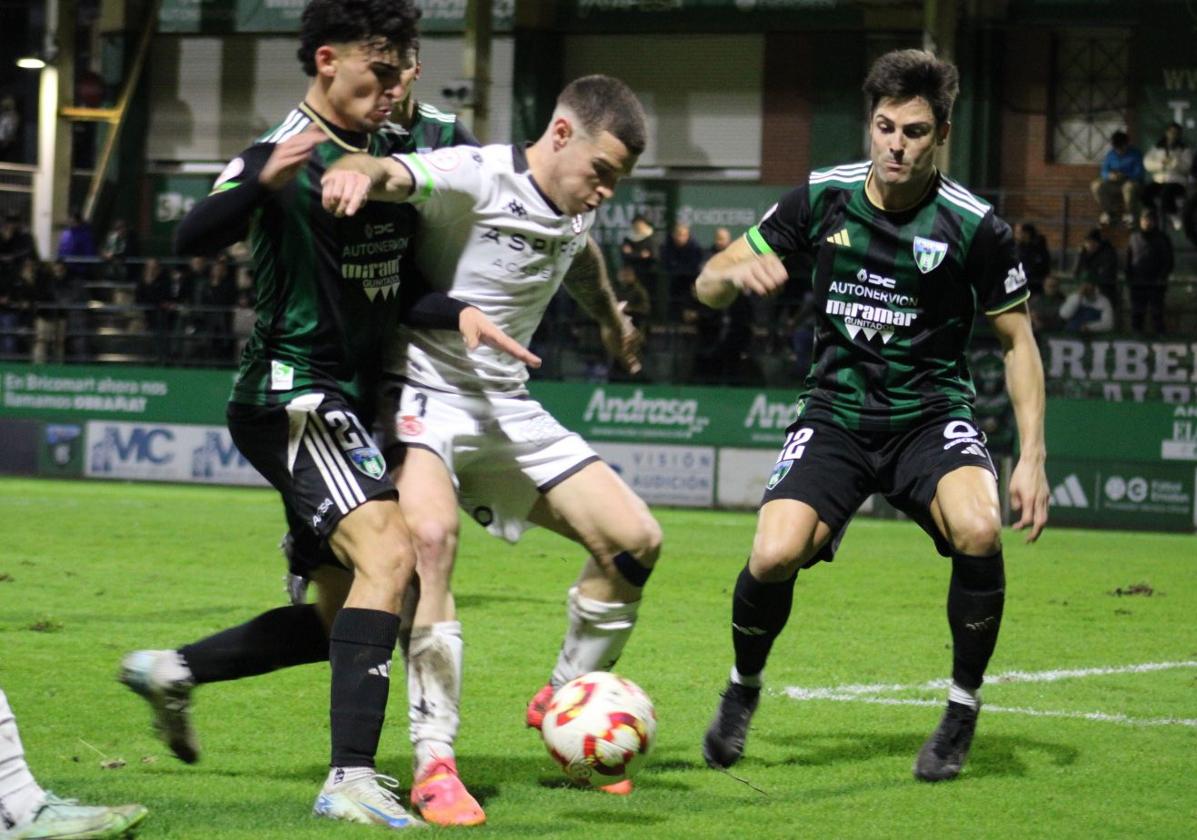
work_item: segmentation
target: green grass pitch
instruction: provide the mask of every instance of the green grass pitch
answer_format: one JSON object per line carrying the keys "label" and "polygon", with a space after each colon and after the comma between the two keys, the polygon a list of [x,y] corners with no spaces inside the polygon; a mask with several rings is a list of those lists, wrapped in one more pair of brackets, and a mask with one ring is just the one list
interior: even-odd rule
{"label": "green grass pitch", "polygon": [[[948,567],[911,522],[855,521],[835,563],[800,574],[794,612],[769,664],[767,693],[751,730],[746,758],[733,770],[745,782],[705,768],[698,746],[730,664],[730,590],[750,545],[754,517],[741,513],[659,510],[666,544],[636,631],[618,668],[654,696],[660,722],[655,750],[629,799],[565,788],[537,736],[522,725],[523,706],[550,670],[564,626],[564,594],[582,559],[572,544],[537,531],[513,548],[466,524],[455,586],[466,639],[466,672],[458,764],[487,809],[489,824],[466,832],[508,838],[1192,837],[1197,826],[1197,556],[1193,536],[1049,530],[1037,546],[1006,534],[1008,598],[1001,640],[989,674],[1010,676],[990,683],[970,761],[959,781],[935,785],[916,783],[909,768],[940,712],[950,660],[944,607]],[[204,754],[196,766],[182,766],[151,736],[146,705],[114,680],[118,659],[130,648],[177,646],[282,603],[281,510],[271,491],[10,479],[0,482],[0,682],[15,710],[32,768],[46,787],[93,802],[140,801],[152,808],[142,838],[280,838],[381,836],[381,829],[326,823],[308,815],[327,763],[327,669],[319,665],[198,690],[194,712]],[[396,680],[379,758],[380,768],[411,784],[403,682]],[[1114,595],[1141,583],[1152,593]],[[106,770],[103,760],[122,759],[124,766]]]}

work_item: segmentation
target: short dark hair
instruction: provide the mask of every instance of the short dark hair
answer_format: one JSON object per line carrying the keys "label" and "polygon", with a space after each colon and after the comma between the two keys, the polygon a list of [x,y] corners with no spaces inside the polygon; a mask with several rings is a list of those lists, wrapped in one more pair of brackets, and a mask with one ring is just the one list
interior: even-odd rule
{"label": "short dark hair", "polygon": [[874,112],[882,99],[887,98],[903,101],[922,96],[930,105],[937,124],[949,122],[954,101],[959,91],[959,75],[955,65],[938,59],[928,51],[913,49],[889,51],[873,63],[862,88],[870,100],[870,115]]}
{"label": "short dark hair", "polygon": [[372,42],[393,46],[403,52],[417,36],[417,25],[421,12],[411,0],[311,0],[305,8],[301,16],[300,45],[297,54],[306,75],[316,76],[315,53],[319,47],[335,43]]}
{"label": "short dark hair", "polygon": [[1091,241],[1097,244],[1101,244],[1103,242],[1103,238],[1101,230],[1097,228],[1090,229],[1085,237],[1086,240]]}
{"label": "short dark hair", "polygon": [[567,107],[577,116],[582,128],[594,136],[606,130],[617,138],[633,155],[641,155],[646,145],[646,119],[643,107],[635,95],[625,83],[613,77],[602,75],[589,75],[577,79],[566,86],[557,99],[557,105]]}
{"label": "short dark hair", "polygon": [[1129,136],[1127,132],[1122,130],[1116,130],[1111,135],[1110,140],[1111,146],[1115,147],[1127,145],[1129,142]]}

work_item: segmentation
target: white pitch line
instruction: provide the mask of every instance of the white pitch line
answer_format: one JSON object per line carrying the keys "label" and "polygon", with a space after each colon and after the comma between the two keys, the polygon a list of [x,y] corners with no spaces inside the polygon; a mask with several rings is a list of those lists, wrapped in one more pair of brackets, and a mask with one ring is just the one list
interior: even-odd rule
{"label": "white pitch line", "polygon": [[[825,700],[841,702],[858,702],[883,705],[939,706],[943,702],[939,700],[881,697],[874,695],[905,691],[942,689],[950,686],[950,680],[942,679],[918,684],[901,684],[845,685],[832,688],[820,688],[806,689],[794,686],[783,689],[785,695],[796,700]],[[1010,671],[987,678],[988,683],[1021,683],[1052,682],[1065,679],[1133,673],[1143,673],[1173,669],[1197,667],[1197,661],[1179,661],[1078,669],[1056,669],[1038,672]],[[1118,713],[1041,710],[1022,707],[1008,707],[985,704],[986,712],[1012,713],[1040,717],[1068,718],[1101,721],[1134,726],[1159,726],[1176,725],[1197,728],[1197,719],[1183,718],[1134,718]]]}
{"label": "white pitch line", "polygon": [[[1032,682],[1052,682],[1066,679],[1134,673],[1142,673],[1181,668],[1197,668],[1197,661],[1177,661],[1172,662],[1144,663],[1120,666],[1073,669],[1056,669],[1036,672],[1010,671],[985,677],[988,685]],[[796,687],[784,689],[787,693],[792,690],[804,693],[799,699],[820,699],[826,695],[870,695],[918,690],[936,690],[948,688],[951,683],[950,677],[916,684],[851,684],[823,689],[803,689]]]}
{"label": "white pitch line", "polygon": [[[1043,710],[1020,707],[1010,707],[984,704],[984,712],[1010,713],[1038,717],[1067,718],[1102,721],[1134,726],[1163,726],[1176,725],[1197,728],[1197,719],[1179,718],[1134,718],[1116,713]],[[877,697],[855,694],[837,695],[827,690],[808,691],[789,687],[784,692],[794,700],[824,700],[882,705],[930,706],[937,707],[942,706],[942,700]]]}

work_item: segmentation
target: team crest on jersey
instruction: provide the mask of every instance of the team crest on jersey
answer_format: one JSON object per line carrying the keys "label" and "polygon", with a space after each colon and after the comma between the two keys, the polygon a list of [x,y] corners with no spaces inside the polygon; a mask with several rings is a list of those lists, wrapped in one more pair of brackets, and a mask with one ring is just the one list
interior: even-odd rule
{"label": "team crest on jersey", "polygon": [[357,469],[364,474],[375,479],[381,479],[386,471],[385,462],[378,449],[373,447],[364,447],[350,451],[350,457]]}
{"label": "team crest on jersey", "polygon": [[571,217],[571,229],[574,234],[581,234],[584,229],[584,214],[579,214]]}
{"label": "team crest on jersey", "polygon": [[406,436],[413,437],[421,435],[425,429],[423,423],[416,415],[402,415],[399,420],[398,428],[401,434]]}
{"label": "team crest on jersey", "polygon": [[913,254],[918,269],[925,274],[931,272],[941,264],[946,254],[948,247],[947,243],[916,236],[913,242]]}
{"label": "team crest on jersey", "polygon": [[778,463],[775,467],[767,482],[767,489],[772,490],[782,481],[791,469],[793,465],[793,460],[786,460]]}

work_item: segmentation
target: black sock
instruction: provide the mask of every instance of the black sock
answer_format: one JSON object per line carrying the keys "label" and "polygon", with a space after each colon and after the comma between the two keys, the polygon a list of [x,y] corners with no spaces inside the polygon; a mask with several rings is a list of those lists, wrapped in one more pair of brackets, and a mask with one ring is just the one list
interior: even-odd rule
{"label": "black sock", "polygon": [[760,582],[753,577],[746,563],[737,580],[733,597],[732,632],[736,669],[741,675],[752,676],[762,672],[774,641],[784,628],[791,611],[796,575],[783,582]]}
{"label": "black sock", "polygon": [[996,645],[1004,604],[1004,565],[1001,550],[985,558],[952,553],[953,568],[947,603],[948,618],[953,638],[953,681],[962,688],[975,691],[981,686],[985,670]]}
{"label": "black sock", "polygon": [[389,694],[389,668],[397,637],[399,621],[397,616],[378,610],[351,608],[341,608],[333,623],[330,646],[332,677],[330,714],[332,743],[331,767],[373,767]]}
{"label": "black sock", "polygon": [[194,676],[196,683],[207,683],[258,675],[292,666],[327,661],[329,653],[329,640],[314,605],[281,607],[262,614],[241,625],[227,629],[197,642],[181,647],[179,651]]}

